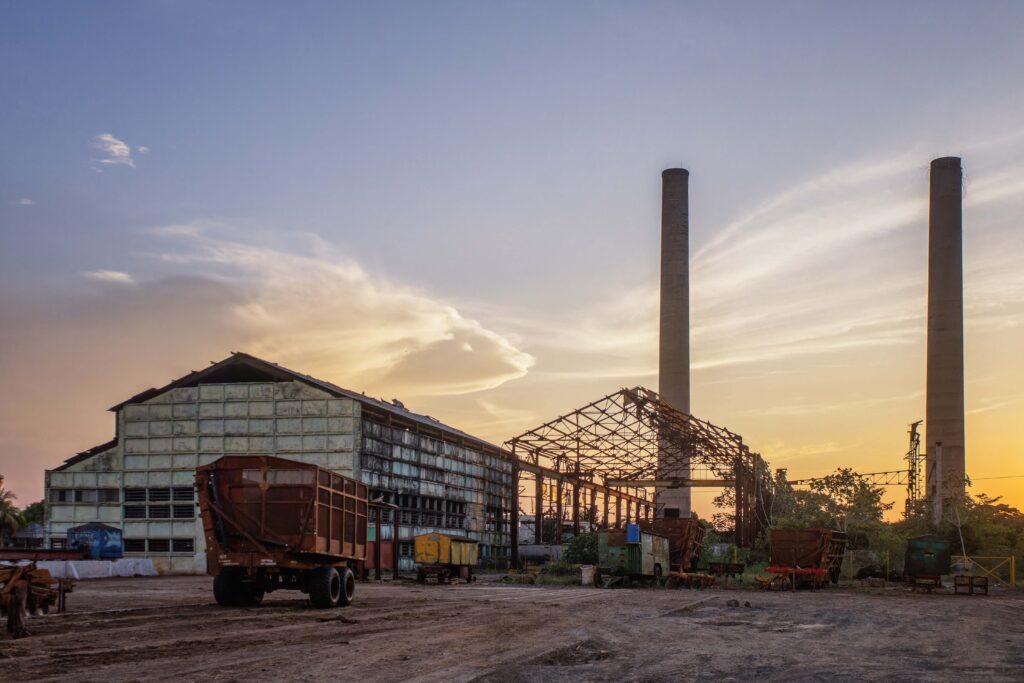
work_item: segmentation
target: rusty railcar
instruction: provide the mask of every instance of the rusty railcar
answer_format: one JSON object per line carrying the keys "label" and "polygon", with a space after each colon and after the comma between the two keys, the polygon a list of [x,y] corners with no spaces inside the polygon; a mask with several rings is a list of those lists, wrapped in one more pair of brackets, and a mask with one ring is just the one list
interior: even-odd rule
{"label": "rusty railcar", "polygon": [[197,469],[196,482],[205,537],[208,573],[214,576],[214,595],[221,606],[257,605],[268,591],[294,589],[307,593],[313,607],[326,608],[349,605],[354,595],[355,571],[361,571],[367,555],[368,488],[365,484],[310,464],[269,456],[226,456]]}
{"label": "rusty railcar", "polygon": [[765,570],[769,573],[789,577],[794,588],[801,585],[821,586],[829,582],[838,583],[841,567],[847,544],[847,533],[838,530],[827,528],[806,528],[802,529],[774,529],[770,531],[769,540],[770,566]]}
{"label": "rusty railcar", "polygon": [[667,537],[670,544],[670,559],[671,571],[682,572],[689,572],[696,569],[705,533],[705,529],[698,518],[683,517],[679,518],[656,518],[652,521],[642,521],[641,526],[643,531]]}

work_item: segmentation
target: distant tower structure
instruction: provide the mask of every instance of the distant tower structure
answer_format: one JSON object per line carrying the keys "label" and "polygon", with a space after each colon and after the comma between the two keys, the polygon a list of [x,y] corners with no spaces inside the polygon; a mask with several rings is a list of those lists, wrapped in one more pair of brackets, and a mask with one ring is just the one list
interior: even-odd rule
{"label": "distant tower structure", "polygon": [[[668,404],[680,411],[690,414],[689,293],[689,259],[688,170],[672,167],[662,172],[661,280],[660,299],[659,394]],[[655,506],[663,517],[689,517],[691,512],[691,491],[686,487],[657,489]],[[659,478],[690,478],[690,467],[675,463],[665,468],[659,467]]]}
{"label": "distant tower structure", "polygon": [[941,520],[944,506],[965,494],[965,444],[962,231],[962,170],[960,157],[944,157],[932,160],[930,173],[929,252],[927,336],[926,443],[926,496],[931,503],[934,519]]}

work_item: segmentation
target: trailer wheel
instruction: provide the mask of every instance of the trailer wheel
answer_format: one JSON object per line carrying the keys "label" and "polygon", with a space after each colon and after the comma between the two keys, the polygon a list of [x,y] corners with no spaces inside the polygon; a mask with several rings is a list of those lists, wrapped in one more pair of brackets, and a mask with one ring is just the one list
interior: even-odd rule
{"label": "trailer wheel", "polygon": [[338,571],[333,567],[318,567],[308,572],[308,592],[310,601],[313,606],[320,609],[324,609],[336,607],[342,592],[342,581]]}
{"label": "trailer wheel", "polygon": [[355,580],[353,572],[347,567],[339,569],[340,579],[340,584],[341,588],[339,598],[337,602],[337,606],[344,607],[350,605],[353,599],[355,590]]}
{"label": "trailer wheel", "polygon": [[214,576],[213,587],[213,591],[215,599],[218,605],[225,607],[236,606],[239,602],[241,587],[240,578],[236,572],[227,572],[223,571]]}
{"label": "trailer wheel", "polygon": [[261,587],[254,585],[249,585],[241,584],[238,588],[237,604],[244,606],[258,606],[262,601],[266,591]]}

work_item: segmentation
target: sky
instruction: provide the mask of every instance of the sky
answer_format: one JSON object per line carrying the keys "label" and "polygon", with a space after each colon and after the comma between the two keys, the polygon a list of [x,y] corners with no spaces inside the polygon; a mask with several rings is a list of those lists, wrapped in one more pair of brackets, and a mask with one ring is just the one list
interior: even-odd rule
{"label": "sky", "polygon": [[[1017,2],[513,2],[507,3],[3,2],[0,6],[0,367],[0,473],[24,505],[42,496],[43,470],[113,436],[112,404],[240,350],[406,406],[497,443],[627,385],[656,388],[661,169],[679,166],[690,169],[692,412],[733,432],[792,478],[819,476],[844,465],[865,472],[902,468],[909,423],[924,418],[928,163],[938,156],[963,156],[967,441],[970,488],[1024,507],[1024,476],[1024,462],[1024,40],[1024,4]],[[694,490],[696,510],[709,515],[712,491]]]}

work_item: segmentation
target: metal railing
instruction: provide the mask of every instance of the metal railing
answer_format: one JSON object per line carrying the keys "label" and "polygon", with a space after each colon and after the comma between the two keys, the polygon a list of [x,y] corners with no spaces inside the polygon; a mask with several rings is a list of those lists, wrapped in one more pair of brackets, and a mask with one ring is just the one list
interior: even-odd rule
{"label": "metal railing", "polygon": [[[998,583],[1012,588],[1016,586],[1016,559],[1014,555],[1001,557],[985,556],[973,556],[955,555],[951,558],[954,562],[960,561],[964,564],[966,569],[971,570],[975,567],[981,571],[981,575],[986,576]],[[1006,576],[999,576],[1005,571]]]}

